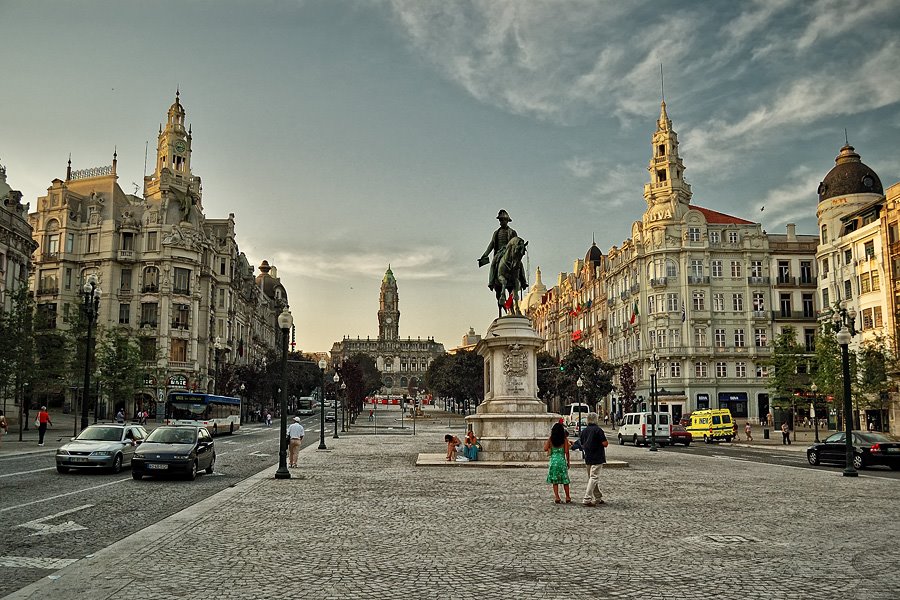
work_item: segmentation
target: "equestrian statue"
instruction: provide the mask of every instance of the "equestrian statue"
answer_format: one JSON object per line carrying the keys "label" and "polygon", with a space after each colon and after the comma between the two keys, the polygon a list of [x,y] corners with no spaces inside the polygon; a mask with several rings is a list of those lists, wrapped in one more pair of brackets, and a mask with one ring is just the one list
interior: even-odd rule
{"label": "equestrian statue", "polygon": [[[527,249],[528,242],[518,237],[516,231],[507,225],[512,220],[506,210],[500,210],[497,217],[500,222],[500,227],[494,232],[490,243],[486,251],[478,260],[479,267],[486,265],[490,262],[490,268],[488,288],[495,292],[498,306],[498,316],[502,316],[504,309],[509,314],[522,315],[519,305],[520,294],[527,288],[527,280],[525,270],[522,262]],[[492,259],[487,258],[493,250],[493,255]]]}

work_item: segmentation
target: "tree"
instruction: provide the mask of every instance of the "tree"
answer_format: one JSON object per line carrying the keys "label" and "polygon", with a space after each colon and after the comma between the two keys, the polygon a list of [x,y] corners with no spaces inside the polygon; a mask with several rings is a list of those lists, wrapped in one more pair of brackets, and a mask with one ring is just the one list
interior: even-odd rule
{"label": "tree", "polygon": [[[613,390],[612,379],[617,367],[599,360],[589,349],[577,345],[567,355],[560,364],[561,369],[558,373],[558,386],[560,394],[567,396],[573,400],[578,397],[585,403],[594,405],[603,397],[609,394]],[[583,384],[579,391],[577,382],[580,378]]]}
{"label": "tree", "polygon": [[483,388],[484,384],[483,359],[475,351],[460,351],[452,355],[446,355],[436,358],[430,365],[425,377],[425,383],[432,395],[452,398],[455,402],[456,410],[461,413],[466,413],[470,410],[472,403],[478,404],[484,395]]}
{"label": "tree", "polygon": [[796,333],[793,327],[787,326],[775,338],[771,357],[765,363],[773,368],[769,380],[769,387],[773,394],[773,401],[782,408],[793,407],[795,402],[795,394],[808,390],[809,376],[800,372],[799,366],[806,362],[805,349],[796,341]]}
{"label": "tree", "polygon": [[620,402],[625,403],[620,412],[628,413],[634,411],[636,397],[635,396],[635,384],[633,367],[628,363],[624,363],[619,369],[619,383],[621,390]]}
{"label": "tree", "polygon": [[112,327],[98,334],[98,342],[95,355],[99,373],[99,380],[107,396],[112,399],[114,406],[128,405],[129,400],[133,399],[136,391],[142,384],[143,371],[140,348],[130,329],[122,327]]}
{"label": "tree", "polygon": [[382,386],[381,377],[373,359],[366,354],[358,353],[345,360],[338,368],[342,382],[347,387],[343,392],[342,404],[349,417],[350,423],[354,423],[358,415],[362,412],[365,398],[379,391]]}
{"label": "tree", "polygon": [[892,351],[893,346],[889,339],[882,335],[874,339],[864,342],[856,353],[857,360],[858,388],[861,394],[856,395],[858,404],[861,395],[863,407],[881,412],[889,405],[891,383],[888,376],[888,372],[896,372],[898,367],[896,359]]}
{"label": "tree", "polygon": [[549,411],[550,410],[561,408],[551,406],[554,398],[558,396],[557,388],[560,371],[559,372],[560,361],[556,358],[547,352],[541,351],[536,354],[537,374],[538,398],[544,401]]}
{"label": "tree", "polygon": [[[34,302],[26,287],[20,287],[10,295],[11,307],[9,311],[0,314],[0,382],[3,390],[11,390],[12,398],[19,399],[24,415],[24,423],[20,424],[27,428],[28,418],[28,404],[24,397],[25,386],[32,383],[34,375],[32,367],[34,360],[34,337],[33,324]],[[4,404],[4,412],[8,414],[6,410]]]}

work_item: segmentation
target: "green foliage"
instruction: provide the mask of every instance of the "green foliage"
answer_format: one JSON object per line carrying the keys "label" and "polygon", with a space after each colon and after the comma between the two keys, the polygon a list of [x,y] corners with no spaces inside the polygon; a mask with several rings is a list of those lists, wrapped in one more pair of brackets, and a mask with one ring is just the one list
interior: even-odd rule
{"label": "green foliage", "polygon": [[34,340],[33,321],[34,303],[26,288],[22,287],[10,295],[11,309],[7,312],[0,310],[0,370],[0,388],[5,390],[12,388],[14,396],[18,396],[26,382],[31,383],[33,376],[32,366],[34,362]]}
{"label": "green foliage", "polygon": [[619,385],[621,389],[621,396],[620,401],[625,402],[621,412],[631,412],[634,410],[636,398],[635,393],[636,389],[634,375],[634,369],[628,362],[619,367]]}
{"label": "green foliage", "polygon": [[843,402],[843,389],[841,365],[841,350],[834,333],[829,326],[827,331],[818,331],[815,340],[815,362],[812,371],[812,378],[818,388],[817,393],[821,396],[833,396],[835,400],[835,406],[840,406]]}
{"label": "green foliage", "polygon": [[878,338],[864,342],[856,353],[857,359],[857,378],[858,388],[862,395],[860,399],[865,407],[875,409],[881,409],[885,407],[890,389],[889,372],[896,372],[898,367],[896,359],[893,354],[889,340],[883,337]]}
{"label": "green foliage", "polygon": [[552,398],[557,397],[557,385],[560,373],[564,367],[559,362],[555,357],[544,351],[541,351],[536,354],[537,373],[538,397],[546,403],[549,409]]}
{"label": "green foliage", "polygon": [[106,395],[111,399],[114,405],[120,402],[130,402],[138,388],[142,385],[143,370],[140,349],[134,334],[130,329],[122,327],[113,327],[98,334],[95,356],[99,372],[99,379]]}
{"label": "green foliage", "polygon": [[782,332],[775,337],[772,354],[767,364],[772,367],[769,380],[769,388],[773,393],[773,399],[776,404],[785,404],[790,405],[795,393],[808,390],[809,384],[809,375],[798,373],[798,366],[806,361],[804,348],[797,342],[795,330],[791,327],[785,327]]}
{"label": "green foliage", "polygon": [[483,359],[473,351],[461,351],[451,355],[446,355],[439,357],[432,362],[425,377],[426,387],[436,396],[454,398],[459,406],[471,403],[478,404],[483,397],[484,375]]}
{"label": "green foliage", "polygon": [[[569,398],[573,403],[577,397],[583,402],[593,406],[604,396],[612,390],[612,379],[616,369],[614,365],[601,361],[587,348],[576,346],[569,353],[561,363],[558,386],[560,396]],[[579,390],[576,383],[580,377],[583,385]]]}

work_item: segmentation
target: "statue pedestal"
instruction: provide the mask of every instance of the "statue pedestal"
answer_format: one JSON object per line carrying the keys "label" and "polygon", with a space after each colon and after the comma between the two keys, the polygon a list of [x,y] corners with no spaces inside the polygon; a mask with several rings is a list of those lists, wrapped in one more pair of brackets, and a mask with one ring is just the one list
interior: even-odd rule
{"label": "statue pedestal", "polygon": [[552,424],[558,421],[559,415],[547,412],[545,404],[537,398],[537,371],[536,354],[544,342],[532,327],[528,318],[520,315],[506,315],[495,320],[475,349],[484,359],[484,377],[485,395],[484,402],[477,407],[477,414],[466,417],[467,423],[472,425],[482,447],[478,459],[486,461],[547,461],[547,456],[542,447],[549,434]]}

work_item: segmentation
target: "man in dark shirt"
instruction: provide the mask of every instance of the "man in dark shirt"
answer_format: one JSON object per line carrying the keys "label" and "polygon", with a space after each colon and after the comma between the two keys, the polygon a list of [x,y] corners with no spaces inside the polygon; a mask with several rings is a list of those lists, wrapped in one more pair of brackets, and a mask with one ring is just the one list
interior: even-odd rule
{"label": "man in dark shirt", "polygon": [[588,473],[588,482],[582,505],[590,507],[605,503],[602,498],[602,493],[599,489],[599,476],[601,467],[606,461],[605,452],[608,442],[604,432],[598,425],[598,416],[596,412],[590,412],[587,417],[587,424],[580,432],[579,439]]}

